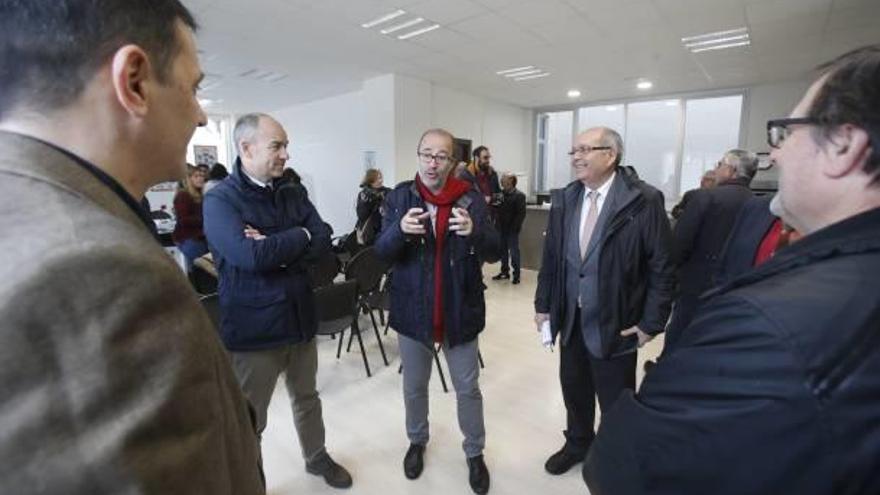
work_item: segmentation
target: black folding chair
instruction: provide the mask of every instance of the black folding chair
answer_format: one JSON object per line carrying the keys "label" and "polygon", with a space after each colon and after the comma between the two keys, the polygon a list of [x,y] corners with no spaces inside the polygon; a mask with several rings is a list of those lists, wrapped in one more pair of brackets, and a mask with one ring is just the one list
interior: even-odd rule
{"label": "black folding chair", "polygon": [[357,283],[353,280],[338,282],[315,289],[316,312],[318,319],[317,335],[323,335],[338,336],[337,359],[340,359],[344,332],[350,328],[350,335],[357,338],[360,348],[367,376],[371,378],[371,371],[359,328],[358,319],[359,306],[358,302]]}
{"label": "black folding chair", "polygon": [[332,284],[336,277],[340,272],[341,264],[337,254],[331,251],[328,251],[320,258],[308,266],[308,271],[313,287],[317,288]]}
{"label": "black folding chair", "polygon": [[[344,271],[346,280],[357,282],[358,308],[370,316],[374,331],[385,366],[389,364],[387,358],[372,308],[369,303],[371,298],[379,291],[381,281],[387,269],[387,264],[377,257],[374,247],[367,247],[358,252],[347,264]],[[348,349],[350,350],[353,335],[350,335]]]}

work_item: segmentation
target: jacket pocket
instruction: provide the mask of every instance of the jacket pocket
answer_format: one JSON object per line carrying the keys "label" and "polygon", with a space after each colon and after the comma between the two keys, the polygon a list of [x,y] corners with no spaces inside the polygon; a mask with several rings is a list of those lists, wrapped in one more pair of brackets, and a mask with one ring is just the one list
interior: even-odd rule
{"label": "jacket pocket", "polygon": [[263,343],[273,342],[285,338],[289,333],[291,307],[285,293],[281,291],[273,291],[266,293],[237,293],[228,295],[225,300],[221,299],[221,305],[224,310],[222,316],[222,326],[224,337],[228,344],[242,346],[258,346]]}

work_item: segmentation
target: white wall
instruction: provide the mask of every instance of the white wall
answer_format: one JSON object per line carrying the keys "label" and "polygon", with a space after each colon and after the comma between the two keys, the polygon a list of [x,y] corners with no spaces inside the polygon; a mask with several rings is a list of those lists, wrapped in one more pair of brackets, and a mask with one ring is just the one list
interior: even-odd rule
{"label": "white wall", "polygon": [[749,88],[745,118],[746,119],[745,140],[744,145],[747,149],[758,152],[770,150],[766,140],[766,122],[771,119],[787,117],[809,87],[811,81],[803,80],[798,80],[754,86]]}
{"label": "white wall", "polygon": [[530,110],[412,78],[395,75],[396,112],[397,118],[398,180],[406,180],[415,174],[417,167],[415,151],[421,132],[432,127],[441,127],[447,129],[457,137],[471,140],[474,148],[483,144],[489,148],[493,157],[492,164],[497,170],[523,173],[520,185],[522,190],[532,170],[534,142],[533,125],[534,113]]}
{"label": "white wall", "polygon": [[349,232],[354,228],[356,198],[364,171],[364,150],[371,149],[366,145],[365,123],[366,104],[363,91],[358,91],[291,107],[270,113],[284,126],[290,140],[289,150],[291,157],[287,164],[300,174],[312,200],[324,220],[332,225],[335,236]]}
{"label": "white wall", "polygon": [[302,177],[313,201],[324,219],[333,226],[336,236],[352,231],[356,220],[355,205],[359,184],[365,170],[364,151],[373,151],[376,155],[376,164],[383,172],[386,184],[392,188],[395,183],[413,178],[417,170],[416,148],[421,134],[431,127],[444,127],[457,136],[473,140],[474,146],[485,145],[492,150],[494,164],[499,171],[521,172],[520,190],[526,190],[533,153],[532,111],[440,86],[415,78],[389,74],[364,81],[363,90],[270,112],[286,129],[291,141],[289,166],[293,167]]}
{"label": "white wall", "polygon": [[426,130],[432,127],[431,83],[421,80],[404,76],[394,75],[395,125],[396,155],[395,165],[396,171],[395,178],[397,182],[412,179],[417,171],[417,165],[416,150],[420,136]]}
{"label": "white wall", "polygon": [[[797,80],[754,86],[748,89],[748,97],[745,110],[745,127],[743,131],[745,138],[744,145],[746,149],[757,152],[770,152],[766,139],[766,122],[771,119],[787,117],[802,97],[811,83],[807,80]],[[773,181],[778,180],[778,171],[775,167],[765,171],[759,171],[755,178],[756,181]]]}

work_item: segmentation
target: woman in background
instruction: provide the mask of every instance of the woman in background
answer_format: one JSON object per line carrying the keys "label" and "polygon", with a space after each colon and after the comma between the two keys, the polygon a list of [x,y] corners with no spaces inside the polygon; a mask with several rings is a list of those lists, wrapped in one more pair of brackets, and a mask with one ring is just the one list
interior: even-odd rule
{"label": "woman in background", "polygon": [[363,246],[372,245],[381,230],[382,216],[382,206],[386,194],[391,188],[384,187],[382,174],[380,170],[371,168],[367,170],[361,184],[361,190],[358,196],[356,210],[357,215],[356,232],[358,243]]}
{"label": "woman in background", "polygon": [[190,167],[186,178],[183,182],[183,186],[176,194],[173,202],[176,222],[172,237],[175,244],[185,257],[186,261],[187,272],[191,271],[194,260],[208,252],[207,246],[203,230],[202,206],[203,190],[206,180],[206,175],[203,169],[196,167]]}

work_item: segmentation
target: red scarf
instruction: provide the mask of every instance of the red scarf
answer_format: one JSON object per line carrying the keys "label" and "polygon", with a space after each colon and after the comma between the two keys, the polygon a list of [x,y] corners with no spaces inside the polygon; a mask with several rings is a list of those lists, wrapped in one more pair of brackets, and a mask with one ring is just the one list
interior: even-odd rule
{"label": "red scarf", "polygon": [[449,176],[441,191],[436,194],[431,192],[422,182],[417,174],[415,180],[420,196],[425,202],[437,206],[437,214],[435,222],[435,232],[434,283],[433,326],[435,342],[442,343],[444,335],[443,292],[443,251],[453,204],[462,196],[469,191],[471,187],[470,183]]}

